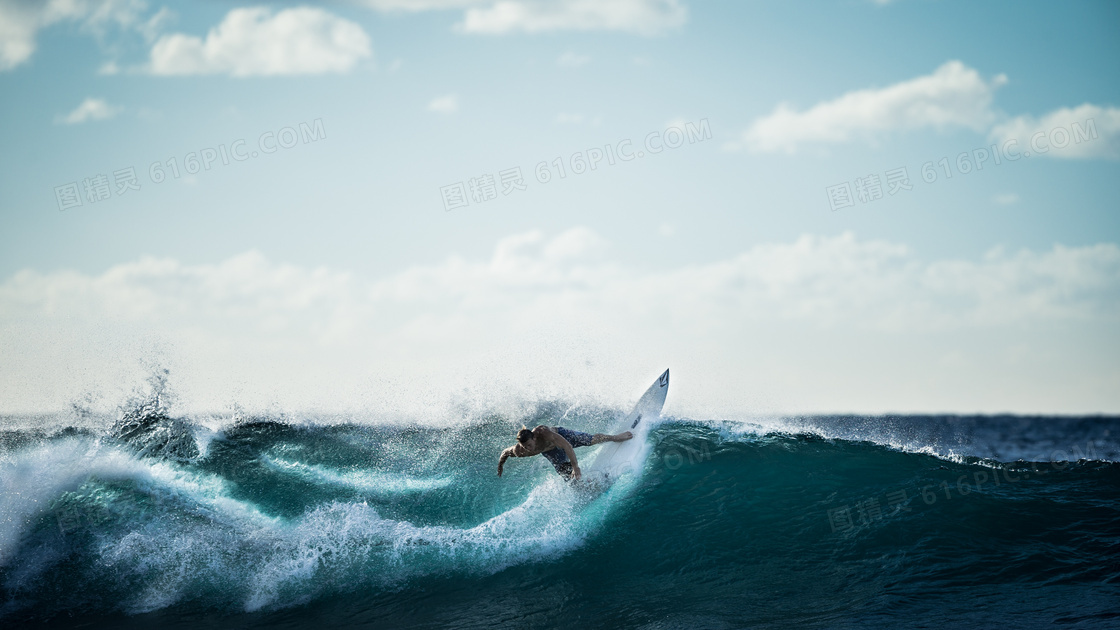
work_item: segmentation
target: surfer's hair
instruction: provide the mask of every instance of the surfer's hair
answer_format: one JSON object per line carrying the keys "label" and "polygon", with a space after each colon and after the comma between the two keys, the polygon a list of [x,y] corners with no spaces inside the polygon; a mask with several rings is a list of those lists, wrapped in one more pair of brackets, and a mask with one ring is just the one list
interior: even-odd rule
{"label": "surfer's hair", "polygon": [[527,443],[533,436],[533,432],[527,428],[523,428],[517,432],[517,441],[522,444]]}

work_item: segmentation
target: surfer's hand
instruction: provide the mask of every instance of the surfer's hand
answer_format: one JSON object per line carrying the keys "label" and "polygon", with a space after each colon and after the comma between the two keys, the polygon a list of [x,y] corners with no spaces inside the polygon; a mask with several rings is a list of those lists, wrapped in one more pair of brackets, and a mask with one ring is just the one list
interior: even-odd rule
{"label": "surfer's hand", "polygon": [[620,436],[623,441],[628,440],[633,438],[633,436],[632,432],[628,431],[621,433]]}
{"label": "surfer's hand", "polygon": [[574,468],[573,466],[572,476],[572,480],[579,480],[581,477],[581,471],[579,467],[575,466]]}
{"label": "surfer's hand", "polygon": [[502,464],[499,464],[497,473],[498,477],[501,477],[503,472],[503,468]]}

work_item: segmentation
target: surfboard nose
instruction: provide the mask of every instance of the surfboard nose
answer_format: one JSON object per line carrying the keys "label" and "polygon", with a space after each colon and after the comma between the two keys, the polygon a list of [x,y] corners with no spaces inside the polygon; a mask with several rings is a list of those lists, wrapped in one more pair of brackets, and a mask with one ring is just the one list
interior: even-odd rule
{"label": "surfboard nose", "polygon": [[662,388],[666,387],[669,383],[669,369],[666,369],[664,373],[659,377],[659,384]]}

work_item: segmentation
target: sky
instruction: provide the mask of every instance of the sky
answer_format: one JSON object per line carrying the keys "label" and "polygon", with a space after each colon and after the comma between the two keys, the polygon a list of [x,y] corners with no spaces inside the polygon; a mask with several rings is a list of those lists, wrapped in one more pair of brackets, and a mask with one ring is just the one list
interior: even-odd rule
{"label": "sky", "polygon": [[777,2],[681,0],[356,0],[319,3],[131,0],[0,1],[0,414],[46,413],[84,405],[113,407],[153,369],[168,369],[180,410],[432,414],[549,398],[625,406],[668,366],[674,379],[665,413],[733,417],[797,413],[1120,413],[1120,6],[1112,2],[959,2],[948,0]]}

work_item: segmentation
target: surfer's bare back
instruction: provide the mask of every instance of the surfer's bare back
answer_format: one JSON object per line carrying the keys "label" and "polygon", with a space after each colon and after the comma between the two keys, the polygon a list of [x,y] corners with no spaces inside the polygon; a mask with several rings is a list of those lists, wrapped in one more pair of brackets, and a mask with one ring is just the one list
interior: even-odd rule
{"label": "surfer's bare back", "polygon": [[593,435],[564,428],[540,425],[532,430],[523,427],[517,434],[517,444],[504,450],[501,454],[498,466],[498,477],[502,475],[504,463],[508,457],[527,457],[541,454],[553,464],[559,474],[567,480],[577,480],[582,476],[574,450],[575,447],[589,446],[606,442],[622,442],[630,439],[634,436],[628,431],[615,435],[597,433]]}

